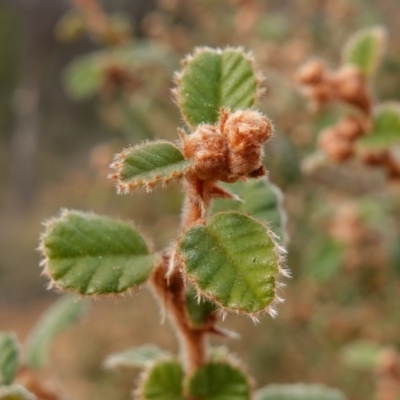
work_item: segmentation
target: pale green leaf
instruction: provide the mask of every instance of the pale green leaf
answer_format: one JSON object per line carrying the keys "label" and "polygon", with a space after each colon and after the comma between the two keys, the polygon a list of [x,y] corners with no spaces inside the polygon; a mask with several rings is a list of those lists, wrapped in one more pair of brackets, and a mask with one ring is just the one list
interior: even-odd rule
{"label": "pale green leaf", "polygon": [[178,86],[176,90],[177,102],[188,125],[194,127],[201,123],[209,123],[213,124],[217,122],[219,113],[222,106],[232,110],[252,107],[257,97],[259,81],[252,62],[248,55],[244,54],[242,50],[229,48],[224,50],[217,50],[209,48],[201,48],[185,60],[183,72],[177,77]]}
{"label": "pale green leaf", "polygon": [[274,241],[272,233],[261,223],[243,214],[236,212],[227,212],[213,215],[207,225],[197,224],[186,231],[179,245],[179,250],[188,278],[194,283],[201,294],[229,310],[253,313],[264,310],[276,300],[277,278],[282,271],[280,266],[281,256],[281,249]]}
{"label": "pale green leaf", "polygon": [[238,196],[238,199],[220,199],[214,200],[211,209],[212,214],[217,212],[233,210],[240,211],[262,221],[276,234],[281,238],[283,242],[287,242],[286,223],[286,215],[283,209],[283,197],[279,188],[271,183],[267,178],[263,179],[252,179],[245,182],[239,181],[233,184],[220,183],[222,187]]}
{"label": "pale green leaf", "polygon": [[97,94],[103,86],[106,80],[106,71],[110,67],[128,71],[128,73],[135,73],[135,71],[148,65],[159,65],[165,68],[171,69],[170,63],[171,57],[167,52],[166,49],[151,42],[142,40],[143,41],[136,41],[134,45],[111,47],[75,58],[67,67],[64,72],[64,84],[69,95],[77,100],[81,100],[89,98]]}
{"label": "pale green leaf", "polygon": [[347,344],[341,351],[341,358],[345,364],[351,367],[363,370],[369,370],[374,371],[376,368],[378,363],[379,357],[384,347],[374,342],[363,340],[358,340]]}
{"label": "pale green leaf", "polygon": [[134,367],[145,367],[157,360],[157,359],[170,356],[170,353],[154,345],[144,345],[146,346],[128,348],[120,352],[111,354],[107,356],[103,363],[105,368]]}
{"label": "pale green leaf", "polygon": [[44,367],[48,360],[49,348],[54,337],[68,328],[80,319],[87,307],[87,303],[73,295],[66,295],[62,297],[44,313],[34,328],[27,341],[26,350],[25,361],[28,366],[33,369]]}
{"label": "pale green leaf", "polygon": [[360,138],[357,142],[362,148],[366,148],[372,150],[381,150],[388,149],[391,147],[400,143],[400,103],[389,102],[385,103],[382,103],[376,110],[373,117],[373,127],[371,132]]}
{"label": "pale green leaf", "polygon": [[140,396],[139,398],[143,400],[184,400],[183,393],[183,383],[184,373],[181,365],[178,361],[172,360],[163,360],[153,365],[143,379],[139,390]]}
{"label": "pale green leaf", "polygon": [[7,385],[11,384],[15,377],[18,368],[19,362],[19,352],[18,343],[15,334],[10,332],[2,332],[0,335],[0,385]]}
{"label": "pale green leaf", "polygon": [[386,30],[382,27],[373,27],[361,30],[352,36],[344,47],[343,58],[343,62],[347,64],[351,64],[359,68],[367,78],[373,77],[381,61],[384,54],[386,38]]}
{"label": "pale green leaf", "polygon": [[22,386],[20,385],[11,385],[9,386],[0,386],[0,400],[36,400],[37,398],[34,394],[30,392]]}
{"label": "pale green leaf", "polygon": [[283,384],[281,385],[275,384],[267,386],[259,390],[256,395],[255,400],[347,400],[340,390],[328,388],[322,385],[316,384],[300,384]]}
{"label": "pale green leaf", "polygon": [[44,263],[46,274],[51,278],[54,285],[66,290],[71,290],[86,295],[114,293],[120,293],[140,285],[149,277],[158,258],[155,254],[150,256],[147,244],[140,234],[129,224],[104,217],[72,211],[64,211],[60,218],[51,221],[47,224],[45,234],[43,235],[41,247],[45,257]]}
{"label": "pale green leaf", "polygon": [[148,142],[126,150],[116,156],[112,167],[116,170],[116,174],[112,177],[118,181],[117,185],[118,191],[126,193],[139,186],[144,186],[149,190],[157,183],[167,184],[171,179],[178,179],[185,175],[189,170],[192,163],[190,160],[186,160],[180,150],[171,143],[160,141],[155,142]]}
{"label": "pale green leaf", "polygon": [[200,367],[190,379],[188,386],[188,390],[190,395],[197,400],[249,400],[251,397],[250,386],[248,380],[241,370],[225,362],[211,362]]}

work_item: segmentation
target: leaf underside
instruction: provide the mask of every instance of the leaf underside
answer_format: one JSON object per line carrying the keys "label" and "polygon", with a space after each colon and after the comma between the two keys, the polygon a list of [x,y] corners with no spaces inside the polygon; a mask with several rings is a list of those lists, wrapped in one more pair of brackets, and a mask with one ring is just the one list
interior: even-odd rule
{"label": "leaf underside", "polygon": [[272,235],[263,224],[243,214],[236,212],[217,213],[212,217],[207,225],[195,225],[185,233],[180,243],[179,251],[189,279],[194,282],[201,294],[215,301],[227,309],[249,313],[254,313],[263,310],[273,302],[276,295],[276,278],[280,271],[279,260],[279,249],[272,239]]}
{"label": "leaf underside", "polygon": [[395,145],[400,143],[400,103],[389,102],[387,103],[382,103],[377,109],[374,115],[372,132],[360,138],[357,143],[362,147],[374,150],[380,150],[387,149]]}
{"label": "leaf underside", "polygon": [[338,390],[325,387],[326,386],[315,384],[286,384],[281,385],[275,384],[277,385],[270,385],[258,391],[255,399],[258,400],[346,400],[345,396]]}
{"label": "leaf underside", "polygon": [[128,348],[120,352],[111,354],[107,356],[103,363],[106,368],[131,367],[145,367],[160,358],[170,356],[170,353],[166,351],[161,349],[154,345],[144,345],[146,346]]}
{"label": "leaf underside", "polygon": [[343,57],[344,63],[351,64],[357,67],[362,71],[366,78],[371,78],[375,73],[382,59],[384,51],[386,38],[386,32],[384,28],[380,27],[374,27],[361,30],[351,37],[344,48]]}
{"label": "leaf underside", "polygon": [[285,226],[286,218],[282,206],[282,194],[278,188],[267,179],[253,179],[246,182],[239,181],[233,184],[219,183],[223,188],[237,195],[242,201],[231,199],[218,199],[214,200],[211,209],[212,214],[223,211],[239,211],[249,215],[263,222],[279,237],[284,241],[286,237]]}
{"label": "leaf underside", "polygon": [[11,384],[15,377],[18,368],[19,360],[19,355],[18,344],[15,335],[12,333],[1,332],[0,335],[0,385],[7,385]]}
{"label": "leaf underside", "polygon": [[211,362],[200,367],[190,379],[188,389],[191,396],[197,400],[250,400],[250,386],[244,374],[237,368],[225,362]]}
{"label": "leaf underside", "polygon": [[58,300],[54,305],[45,312],[34,328],[27,341],[25,361],[28,366],[33,369],[44,367],[48,359],[49,348],[53,338],[79,320],[86,310],[87,306],[86,302],[82,300],[78,301],[77,297],[73,295],[65,295]]}
{"label": "leaf underside", "polygon": [[216,305],[210,301],[206,299],[198,299],[196,291],[191,285],[187,292],[186,299],[186,305],[187,309],[190,319],[191,323],[195,326],[200,326],[205,323],[210,316],[216,311]]}
{"label": "leaf underside", "polygon": [[157,256],[149,254],[148,248],[144,240],[136,230],[129,224],[104,217],[81,213],[74,211],[65,211],[60,218],[50,222],[44,235],[42,243],[42,249],[46,258],[45,263],[45,271],[52,279],[55,284],[62,289],[75,291],[85,295],[91,295],[123,292],[130,288],[136,287],[144,282],[149,276],[157,260]]}
{"label": "leaf underside", "polygon": [[191,161],[185,159],[182,153],[172,143],[164,142],[149,142],[133,148],[121,154],[113,165],[118,173],[118,180],[124,184],[132,184],[125,186],[128,191],[138,186],[150,186],[160,182],[166,185],[170,180],[180,178],[188,171],[191,165]]}
{"label": "leaf underside", "polygon": [[172,360],[165,360],[157,363],[149,370],[142,383],[141,392],[141,399],[146,400],[184,400],[183,393],[183,379],[184,375],[182,367],[178,361]]}
{"label": "leaf underside", "polygon": [[220,109],[223,107],[233,109],[248,108],[253,105],[257,97],[258,80],[251,61],[241,50],[237,49],[216,50],[207,48],[197,50],[193,56],[188,59],[178,83],[177,94],[177,102],[185,119],[190,126],[194,127],[201,123],[208,123],[213,124],[217,122]]}

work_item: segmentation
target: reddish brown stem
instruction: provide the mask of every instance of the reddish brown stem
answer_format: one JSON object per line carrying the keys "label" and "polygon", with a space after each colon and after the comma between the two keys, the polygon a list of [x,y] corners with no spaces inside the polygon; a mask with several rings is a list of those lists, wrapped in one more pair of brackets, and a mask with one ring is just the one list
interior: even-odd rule
{"label": "reddish brown stem", "polygon": [[187,370],[189,374],[193,372],[206,361],[206,347],[205,336],[207,332],[204,327],[198,328],[192,326],[188,317],[186,307],[186,292],[184,282],[178,267],[167,277],[168,270],[169,256],[165,255],[152,277],[152,284],[162,303],[175,326],[181,348],[182,355],[184,358]]}

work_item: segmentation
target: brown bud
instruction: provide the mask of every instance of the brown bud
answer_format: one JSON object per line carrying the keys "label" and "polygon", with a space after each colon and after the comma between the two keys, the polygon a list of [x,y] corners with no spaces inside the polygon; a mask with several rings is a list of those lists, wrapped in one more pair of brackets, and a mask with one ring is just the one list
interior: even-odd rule
{"label": "brown bud", "polygon": [[198,177],[202,180],[224,180],[228,174],[227,170],[228,158],[228,150],[225,138],[220,134],[218,128],[213,125],[199,125],[194,133],[184,139],[183,149],[185,157],[194,160],[194,169]]}
{"label": "brown bud", "polygon": [[360,120],[354,116],[350,115],[342,119],[337,126],[337,130],[339,135],[351,141],[354,141],[365,133],[365,128]]}
{"label": "brown bud", "polygon": [[324,65],[321,61],[317,60],[312,60],[307,63],[299,70],[298,75],[298,79],[301,84],[308,85],[316,85],[322,82],[325,74],[326,69]]}
{"label": "brown bud", "polygon": [[240,152],[249,147],[254,146],[259,146],[266,142],[272,135],[273,129],[270,120],[265,116],[258,112],[251,110],[240,110],[228,115],[226,119],[222,113],[220,117],[225,119],[221,127],[221,132],[227,139],[230,149],[235,152]]}
{"label": "brown bud", "polygon": [[355,106],[363,110],[366,114],[370,114],[372,106],[372,101],[367,86],[365,78],[360,70],[354,67],[347,66],[338,70],[335,76],[335,84],[338,98]]}
{"label": "brown bud", "polygon": [[344,161],[348,159],[353,156],[354,152],[354,148],[352,142],[346,138],[341,136],[338,132],[336,127],[325,129],[321,134],[318,140],[318,144],[321,149],[332,161],[339,163]]}

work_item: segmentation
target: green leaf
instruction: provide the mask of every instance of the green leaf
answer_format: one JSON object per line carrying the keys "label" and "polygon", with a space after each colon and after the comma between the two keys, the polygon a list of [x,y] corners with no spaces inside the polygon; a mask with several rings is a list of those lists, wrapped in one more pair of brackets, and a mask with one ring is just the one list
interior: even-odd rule
{"label": "green leaf", "polygon": [[224,50],[217,50],[209,48],[200,48],[183,62],[184,69],[176,78],[178,85],[175,92],[177,103],[187,124],[194,127],[201,123],[209,123],[213,124],[217,122],[220,110],[223,106],[232,110],[252,107],[258,95],[259,79],[255,71],[251,58],[241,50],[229,48]]}
{"label": "green leaf", "polygon": [[11,384],[15,377],[18,368],[19,362],[19,354],[18,343],[15,334],[10,332],[11,333],[2,332],[0,335],[0,385],[7,385]]}
{"label": "green leaf", "polygon": [[75,99],[80,100],[92,97],[99,91],[103,81],[103,65],[96,56],[92,55],[88,56],[79,57],[70,63],[64,72],[64,83],[69,95]]}
{"label": "green leaf", "polygon": [[364,340],[358,340],[347,344],[341,351],[341,358],[345,364],[351,367],[363,370],[370,370],[374,371],[376,369],[380,354],[384,348],[383,346],[373,342]]}
{"label": "green leaf", "polygon": [[377,108],[373,118],[373,128],[370,133],[360,138],[357,142],[361,147],[373,150],[380,150],[387,149],[395,145],[400,143],[400,103],[388,102],[387,103],[383,103]]}
{"label": "green leaf", "polygon": [[112,176],[117,182],[118,191],[126,193],[137,187],[144,186],[149,190],[157,183],[161,182],[164,185],[173,179],[178,179],[185,175],[190,169],[192,163],[190,160],[186,160],[180,150],[171,143],[160,141],[154,142],[144,143],[140,145],[126,150],[116,156],[112,167],[116,170],[116,174]]}
{"label": "green leaf", "polygon": [[181,365],[178,361],[172,360],[164,360],[155,364],[146,374],[139,389],[139,398],[145,400],[184,400],[183,393],[183,383],[184,373]]}
{"label": "green leaf", "polygon": [[[166,68],[171,69],[171,55],[162,47],[154,44],[148,41],[135,41],[135,45],[112,47],[75,58],[66,68],[63,75],[64,85],[70,96],[78,100],[83,100],[91,97],[97,94],[103,86],[106,81],[106,76],[105,72],[110,67],[128,71],[128,73],[135,73],[138,69],[142,69],[149,65],[159,65],[164,69]],[[141,79],[144,75],[142,70]],[[153,72],[150,77],[154,78]]]}
{"label": "green leaf", "polygon": [[[264,310],[276,300],[277,279],[282,270],[280,266],[281,258],[281,249],[273,240],[274,235],[261,223],[243,214],[236,212],[217,213],[212,217],[207,225],[195,225],[185,232],[179,246],[179,250],[188,278],[195,284],[201,295],[205,296],[228,310],[254,313]],[[273,312],[272,308],[268,311]]]}
{"label": "green leaf", "polygon": [[215,312],[217,308],[215,304],[210,301],[206,299],[198,299],[196,291],[191,285],[186,296],[186,305],[189,316],[192,324],[196,326],[200,326],[205,323],[211,314]]}
{"label": "green leaf", "polygon": [[252,179],[245,182],[239,181],[233,184],[220,183],[223,188],[237,195],[240,199],[220,199],[214,200],[211,209],[211,213],[214,214],[217,212],[233,210],[240,211],[262,221],[285,242],[287,241],[287,234],[285,228],[287,218],[282,206],[283,196],[279,188],[271,183],[267,178],[264,179]]}
{"label": "green leaf", "polygon": [[190,379],[188,389],[190,395],[197,400],[248,400],[251,398],[249,382],[241,370],[225,362],[211,362],[200,367]]}
{"label": "green leaf", "polygon": [[257,400],[346,400],[345,396],[338,390],[325,387],[326,386],[315,384],[303,384],[286,384],[280,385],[276,384],[267,386],[258,391],[255,398]]}
{"label": "green leaf", "polygon": [[11,385],[9,386],[0,386],[0,400],[36,400],[37,398],[34,394],[30,392],[22,386],[20,385]]}
{"label": "green leaf", "polygon": [[77,297],[73,295],[66,295],[61,298],[44,313],[34,328],[28,339],[27,343],[25,361],[28,367],[34,369],[44,367],[48,360],[48,356],[49,348],[53,339],[59,334],[68,328],[73,324],[79,320],[86,310],[88,304],[84,301],[79,301]]}
{"label": "green leaf", "polygon": [[149,277],[158,258],[155,254],[150,256],[148,247],[141,235],[129,224],[104,217],[72,211],[64,210],[59,219],[54,219],[48,223],[42,239],[41,248],[45,257],[44,264],[46,273],[52,280],[52,284],[62,289],[75,291],[85,295],[91,295],[113,293],[120,293],[140,285]]}
{"label": "green leaf", "polygon": [[107,356],[103,363],[104,367],[108,368],[129,367],[144,367],[148,366],[159,358],[166,357],[170,356],[170,353],[166,351],[161,349],[154,345],[145,345],[145,346],[129,348],[120,352],[111,354]]}
{"label": "green leaf", "polygon": [[362,71],[366,78],[371,78],[375,73],[381,61],[384,54],[386,39],[387,36],[386,31],[383,27],[373,27],[371,28],[363,29],[352,36],[344,47],[343,58],[343,63],[355,65]]}

